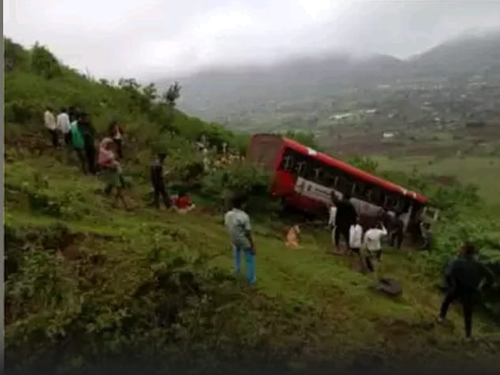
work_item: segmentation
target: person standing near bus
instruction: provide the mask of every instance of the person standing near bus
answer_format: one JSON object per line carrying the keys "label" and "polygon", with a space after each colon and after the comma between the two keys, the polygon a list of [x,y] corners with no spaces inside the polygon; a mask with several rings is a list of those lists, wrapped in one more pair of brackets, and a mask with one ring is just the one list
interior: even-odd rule
{"label": "person standing near bus", "polygon": [[343,198],[336,203],[337,207],[337,212],[335,220],[335,224],[336,228],[335,233],[335,246],[338,251],[340,240],[340,235],[344,238],[347,248],[349,245],[349,237],[350,227],[356,223],[358,215],[354,206],[351,201],[351,196],[348,194],[344,194]]}
{"label": "person standing near bus", "polygon": [[328,227],[329,227],[331,231],[332,247],[335,246],[335,225],[337,212],[337,208],[335,202],[332,202],[332,203],[330,207],[329,216]]}
{"label": "person standing near bus", "polygon": [[355,224],[350,227],[349,244],[349,248],[352,253],[358,256],[360,256],[360,251],[362,246],[363,234],[363,230],[360,224],[360,222],[359,217],[358,217]]}
{"label": "person standing near bus", "polygon": [[[379,225],[367,230],[365,234],[364,239],[363,247],[365,254],[366,264],[370,272],[374,272],[377,279],[379,278],[380,272],[381,255],[382,251],[381,241],[382,237],[386,237],[388,233],[382,222]],[[374,260],[378,264],[374,268]]]}
{"label": "person standing near bus", "polygon": [[256,251],[251,229],[250,219],[248,214],[242,210],[243,200],[241,197],[234,197],[232,204],[232,209],[225,214],[224,222],[230,236],[234,252],[235,270],[238,275],[241,271],[241,255],[244,254],[246,263],[247,280],[250,285],[254,285],[256,281],[255,270],[255,259]]}

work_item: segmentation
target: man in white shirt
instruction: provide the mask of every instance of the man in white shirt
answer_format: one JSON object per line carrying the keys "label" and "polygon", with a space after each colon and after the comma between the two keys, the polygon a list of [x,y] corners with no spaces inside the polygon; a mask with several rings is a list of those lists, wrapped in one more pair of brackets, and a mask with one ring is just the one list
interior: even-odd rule
{"label": "man in white shirt", "polygon": [[375,269],[372,261],[375,260],[379,263],[381,260],[381,238],[387,235],[387,231],[381,222],[380,224],[380,228],[374,227],[366,231],[364,238],[363,248],[366,252],[365,257],[367,267],[370,272],[374,272],[377,279],[380,273],[379,266]]}
{"label": "man in white shirt", "polygon": [[57,127],[58,129],[63,135],[66,146],[68,146],[71,144],[70,125],[70,120],[66,108],[62,108],[60,112],[57,117]]}
{"label": "man in white shirt", "polygon": [[381,257],[381,241],[382,237],[386,236],[388,233],[386,229],[382,223],[379,223],[380,228],[376,227],[370,229],[366,231],[364,239],[364,245],[367,251],[378,260],[380,261]]}
{"label": "man in white shirt", "polygon": [[51,141],[54,148],[57,148],[58,146],[59,141],[58,137],[56,121],[54,116],[50,107],[47,107],[45,112],[44,115],[44,123],[49,132],[51,137]]}
{"label": "man in white shirt", "polygon": [[337,208],[335,204],[333,202],[330,207],[329,218],[328,225],[331,229],[331,232],[332,246],[336,247],[335,246],[335,234],[336,224],[335,226],[336,220]]}
{"label": "man in white shirt", "polygon": [[250,285],[255,284],[255,256],[256,252],[251,229],[250,219],[247,213],[242,210],[243,200],[238,197],[233,200],[233,206],[232,210],[228,211],[225,216],[225,225],[229,233],[234,251],[236,272],[240,274],[241,266],[241,255],[244,253],[246,264],[247,280]]}
{"label": "man in white shirt", "polygon": [[359,217],[358,217],[355,224],[350,226],[349,246],[350,250],[354,253],[358,255],[360,255],[360,250],[362,246],[362,242],[363,230],[359,222]]}

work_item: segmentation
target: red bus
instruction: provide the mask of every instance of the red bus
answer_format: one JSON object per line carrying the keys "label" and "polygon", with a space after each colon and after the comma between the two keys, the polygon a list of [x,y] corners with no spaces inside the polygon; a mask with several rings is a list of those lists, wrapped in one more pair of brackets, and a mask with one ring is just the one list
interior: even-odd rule
{"label": "red bus", "polygon": [[400,214],[406,214],[405,226],[419,217],[428,203],[427,198],[417,193],[361,170],[323,153],[318,152],[295,141],[277,134],[257,134],[252,137],[247,154],[247,160],[254,164],[270,171],[272,175],[271,193],[275,196],[282,199],[284,203],[297,209],[311,213],[325,213],[328,206],[331,202],[332,192],[340,198],[344,194],[350,194],[357,209],[361,206],[368,209],[373,208],[380,210],[381,207],[389,211]]}

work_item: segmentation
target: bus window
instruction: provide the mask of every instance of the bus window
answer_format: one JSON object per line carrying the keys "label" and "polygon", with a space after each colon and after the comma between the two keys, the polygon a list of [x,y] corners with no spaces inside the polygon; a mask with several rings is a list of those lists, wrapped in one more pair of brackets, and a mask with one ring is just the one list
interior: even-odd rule
{"label": "bus window", "polygon": [[286,171],[291,171],[293,170],[294,160],[293,156],[289,155],[287,157],[286,155],[283,159],[282,165],[280,169],[282,169]]}
{"label": "bus window", "polygon": [[369,199],[366,195],[367,191],[367,187],[364,183],[357,181],[354,183],[355,187],[354,191],[352,195],[357,197],[360,199],[365,201],[369,201]]}
{"label": "bus window", "polygon": [[297,175],[302,177],[304,174],[305,170],[306,162],[302,160],[299,160],[295,165],[294,171]]}
{"label": "bus window", "polygon": [[348,176],[341,175],[340,177],[339,175],[338,181],[336,185],[337,190],[338,190],[344,194],[349,193],[349,195],[352,191],[352,182],[346,177]]}
{"label": "bus window", "polygon": [[374,187],[371,194],[372,200],[371,198],[371,203],[378,206],[382,206],[383,204],[384,198],[385,198],[383,193],[379,188],[375,187]]}

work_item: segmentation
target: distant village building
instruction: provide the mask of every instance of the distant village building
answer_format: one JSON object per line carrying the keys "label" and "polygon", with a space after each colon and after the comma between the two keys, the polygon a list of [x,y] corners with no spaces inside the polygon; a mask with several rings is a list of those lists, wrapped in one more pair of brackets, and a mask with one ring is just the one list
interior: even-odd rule
{"label": "distant village building", "polygon": [[353,115],[352,113],[348,112],[349,113],[344,113],[332,115],[328,118],[331,120],[335,120],[337,121],[339,120],[343,120],[352,117]]}
{"label": "distant village building", "polygon": [[384,132],[382,135],[384,139],[390,139],[394,137],[396,135],[392,132]]}

